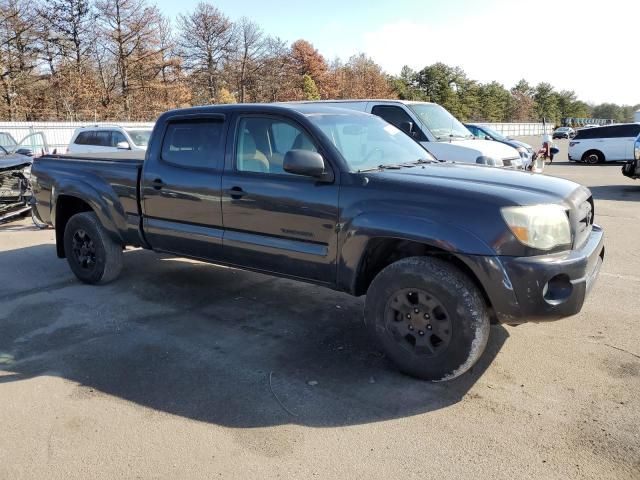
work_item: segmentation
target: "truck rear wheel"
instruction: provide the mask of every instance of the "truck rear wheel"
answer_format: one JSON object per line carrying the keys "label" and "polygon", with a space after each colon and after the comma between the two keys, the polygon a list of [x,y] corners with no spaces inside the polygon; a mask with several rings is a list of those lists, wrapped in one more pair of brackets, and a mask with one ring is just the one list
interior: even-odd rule
{"label": "truck rear wheel", "polygon": [[365,322],[370,332],[391,360],[405,373],[424,380],[441,381],[456,378],[471,368],[483,353],[488,340],[490,328],[489,316],[483,297],[473,282],[461,271],[453,265],[440,259],[425,257],[410,257],[398,261],[386,267],[374,279],[367,293],[365,308]]}
{"label": "truck rear wheel", "polygon": [[114,280],[120,273],[122,266],[122,246],[113,240],[99,221],[95,213],[91,212],[83,212],[73,215],[67,222],[64,233],[64,247],[67,260],[72,271],[81,281],[90,284],[103,284]]}

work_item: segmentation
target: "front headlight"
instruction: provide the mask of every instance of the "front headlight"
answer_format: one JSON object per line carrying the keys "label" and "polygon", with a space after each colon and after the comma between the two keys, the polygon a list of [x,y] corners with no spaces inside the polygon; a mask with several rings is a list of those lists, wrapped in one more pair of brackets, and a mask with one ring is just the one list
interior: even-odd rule
{"label": "front headlight", "polygon": [[637,140],[635,144],[635,158],[636,160],[640,160],[640,140]]}
{"label": "front headlight", "polygon": [[31,165],[27,165],[22,171],[23,174],[28,180],[31,176],[31,170],[32,166]]}
{"label": "front headlight", "polygon": [[509,207],[502,208],[501,213],[506,223],[513,234],[522,244],[541,250],[549,250],[557,246],[571,244],[571,231],[566,209],[558,204]]}

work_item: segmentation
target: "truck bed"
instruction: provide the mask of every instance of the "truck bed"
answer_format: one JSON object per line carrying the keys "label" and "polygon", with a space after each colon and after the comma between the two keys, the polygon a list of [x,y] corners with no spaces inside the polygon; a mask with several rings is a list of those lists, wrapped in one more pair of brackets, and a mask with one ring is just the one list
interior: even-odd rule
{"label": "truck bed", "polygon": [[[51,209],[55,193],[74,191],[92,191],[87,197],[101,200],[111,207],[116,209],[115,214],[118,218],[113,218],[122,237],[132,244],[140,244],[139,223],[140,215],[138,199],[138,182],[143,163],[143,159],[129,158],[116,159],[110,158],[91,158],[67,155],[45,155],[35,160],[32,169],[33,180],[39,186],[35,194],[39,216],[45,221],[51,221],[52,214]],[[54,184],[55,188],[52,196]]]}

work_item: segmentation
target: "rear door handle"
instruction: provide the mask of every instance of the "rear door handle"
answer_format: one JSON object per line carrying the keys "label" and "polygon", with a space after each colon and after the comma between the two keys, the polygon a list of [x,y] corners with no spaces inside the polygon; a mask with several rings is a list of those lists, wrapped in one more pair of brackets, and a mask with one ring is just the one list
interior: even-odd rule
{"label": "rear door handle", "polygon": [[160,190],[163,186],[164,184],[162,180],[159,178],[155,178],[151,183],[152,187],[156,190]]}
{"label": "rear door handle", "polygon": [[242,188],[238,186],[234,186],[226,191],[227,194],[233,199],[239,199],[248,194],[245,192]]}

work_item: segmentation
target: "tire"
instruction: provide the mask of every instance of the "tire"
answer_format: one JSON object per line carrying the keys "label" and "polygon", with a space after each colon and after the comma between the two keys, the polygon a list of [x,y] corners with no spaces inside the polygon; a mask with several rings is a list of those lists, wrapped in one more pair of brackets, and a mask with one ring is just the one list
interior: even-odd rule
{"label": "tire", "polygon": [[84,212],[73,215],[66,224],[64,235],[64,245],[66,257],[71,269],[78,279],[85,283],[92,284],[105,284],[115,279],[121,271],[123,259],[123,249],[121,245],[113,240],[97,218],[96,214],[92,212]]}
{"label": "tire", "polygon": [[439,259],[428,257],[410,257],[398,261],[386,267],[374,279],[367,293],[365,304],[365,322],[370,333],[388,356],[403,373],[425,380],[434,381],[450,380],[461,375],[471,368],[481,356],[487,344],[490,328],[489,316],[483,296],[470,278],[452,264]]}
{"label": "tire", "polygon": [[584,153],[582,157],[582,161],[588,164],[594,165],[599,163],[603,163],[605,159],[603,154],[599,151],[595,150],[591,150]]}

